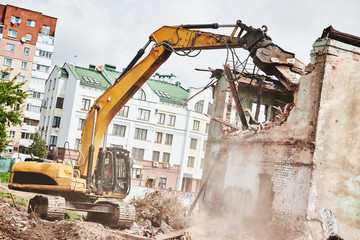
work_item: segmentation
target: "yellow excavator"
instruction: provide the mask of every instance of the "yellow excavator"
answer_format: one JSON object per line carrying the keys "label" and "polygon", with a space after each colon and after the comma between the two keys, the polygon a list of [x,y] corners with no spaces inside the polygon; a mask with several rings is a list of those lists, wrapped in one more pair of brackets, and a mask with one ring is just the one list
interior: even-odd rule
{"label": "yellow excavator", "polygon": [[[38,213],[42,218],[51,219],[63,219],[66,210],[86,211],[88,220],[97,221],[109,226],[120,227],[128,227],[132,225],[135,219],[135,207],[122,201],[129,192],[131,184],[130,179],[131,164],[129,160],[129,152],[123,149],[115,148],[100,148],[101,142],[112,119],[125,104],[168,58],[172,52],[183,55],[189,55],[192,51],[201,50],[242,48],[249,51],[255,65],[266,74],[276,76],[289,91],[295,90],[299,82],[293,73],[303,74],[305,66],[295,58],[294,54],[285,51],[273,43],[268,35],[266,26],[259,28],[254,28],[245,24],[238,20],[234,25],[207,24],[170,26],[162,27],[150,35],[149,40],[144,47],[140,49],[135,57],[110,88],[105,91],[93,104],[87,116],[82,133],[80,154],[76,164],[72,165],[67,163],[35,158],[13,164],[9,188],[14,189],[42,193],[30,200],[28,211]],[[217,29],[225,27],[232,28],[232,32],[230,36],[201,31],[198,29]],[[148,55],[137,64],[147,48],[152,42],[154,43]]]}

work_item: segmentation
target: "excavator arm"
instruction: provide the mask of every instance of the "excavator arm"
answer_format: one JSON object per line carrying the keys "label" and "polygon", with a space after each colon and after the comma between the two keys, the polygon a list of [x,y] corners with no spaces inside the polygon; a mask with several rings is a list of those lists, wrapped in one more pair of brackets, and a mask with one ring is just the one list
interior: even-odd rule
{"label": "excavator arm", "polygon": [[[80,168],[81,176],[87,178],[88,187],[95,169],[95,165],[100,145],[107,128],[115,115],[168,58],[173,51],[185,55],[194,50],[242,48],[249,51],[255,65],[267,74],[274,75],[290,90],[295,90],[298,84],[296,79],[293,73],[302,74],[305,66],[299,61],[295,59],[294,54],[287,52],[275,45],[267,35],[265,26],[261,29],[256,29],[248,26],[239,21],[234,25],[220,25],[216,24],[196,25],[184,25],[171,27],[165,26],[159,29],[150,35],[148,43],[138,53],[134,59],[110,88],[109,88],[95,101],[87,116],[82,133],[82,138],[81,151],[84,155],[84,159],[79,158],[78,162],[84,161]],[[229,36],[200,31],[192,29],[211,28],[217,29],[220,27],[233,27],[233,33]],[[136,63],[144,53],[146,48],[151,42],[155,42],[148,55],[136,65]]]}

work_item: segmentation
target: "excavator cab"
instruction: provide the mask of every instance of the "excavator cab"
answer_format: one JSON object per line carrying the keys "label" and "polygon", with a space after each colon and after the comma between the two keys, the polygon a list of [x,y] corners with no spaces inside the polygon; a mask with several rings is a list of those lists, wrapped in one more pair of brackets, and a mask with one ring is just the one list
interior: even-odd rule
{"label": "excavator cab", "polygon": [[128,194],[130,190],[131,182],[131,177],[130,173],[131,169],[131,163],[129,157],[129,151],[118,147],[110,147],[112,148],[100,149],[95,174],[95,186],[98,190],[102,192],[107,193],[111,192],[115,194]]}

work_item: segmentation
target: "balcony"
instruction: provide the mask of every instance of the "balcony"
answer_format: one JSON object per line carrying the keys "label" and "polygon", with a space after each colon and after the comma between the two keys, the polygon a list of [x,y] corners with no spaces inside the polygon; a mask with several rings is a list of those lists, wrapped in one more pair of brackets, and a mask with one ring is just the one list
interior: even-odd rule
{"label": "balcony", "polygon": [[33,140],[29,139],[20,139],[19,144],[19,146],[29,147],[32,143]]}

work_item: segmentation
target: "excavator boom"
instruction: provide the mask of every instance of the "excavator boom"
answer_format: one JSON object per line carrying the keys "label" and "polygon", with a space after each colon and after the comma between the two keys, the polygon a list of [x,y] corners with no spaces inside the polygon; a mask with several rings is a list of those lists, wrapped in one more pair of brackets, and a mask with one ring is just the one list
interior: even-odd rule
{"label": "excavator boom", "polygon": [[[79,162],[86,161],[80,168],[81,176],[86,177],[88,186],[95,169],[95,163],[97,158],[99,147],[108,126],[113,118],[117,113],[125,104],[141,87],[170,56],[172,52],[181,52],[184,56],[194,50],[242,48],[249,51],[255,65],[267,74],[276,76],[283,84],[287,89],[291,91],[297,88],[298,83],[294,73],[302,74],[304,70],[305,66],[295,58],[294,54],[283,50],[273,43],[270,37],[266,33],[267,29],[265,25],[262,29],[255,29],[239,21],[234,25],[230,25],[233,29],[231,36],[223,35],[191,29],[229,27],[229,25],[207,24],[203,25],[183,25],[171,27],[165,26],[159,29],[150,35],[149,41],[144,48],[140,49],[137,55],[112,86],[105,91],[94,103],[89,112],[83,128],[81,150],[84,156],[84,160],[79,159]],[[136,65],[137,60],[139,60],[150,42],[154,43],[148,55]]]}

